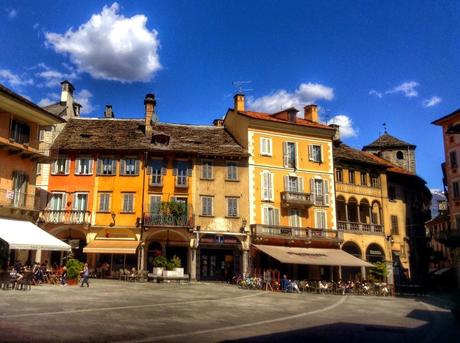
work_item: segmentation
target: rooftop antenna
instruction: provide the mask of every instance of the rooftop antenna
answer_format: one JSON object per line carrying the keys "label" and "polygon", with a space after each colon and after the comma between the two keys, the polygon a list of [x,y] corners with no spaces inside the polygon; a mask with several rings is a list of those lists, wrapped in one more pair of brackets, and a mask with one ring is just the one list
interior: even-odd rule
{"label": "rooftop antenna", "polygon": [[381,124],[383,125],[384,130],[384,134],[387,134],[387,127],[386,123]]}
{"label": "rooftop antenna", "polygon": [[248,85],[252,83],[252,81],[233,81],[232,84],[233,86],[236,90],[236,92],[241,94],[246,92],[253,91],[253,89],[249,88],[244,88],[245,85]]}

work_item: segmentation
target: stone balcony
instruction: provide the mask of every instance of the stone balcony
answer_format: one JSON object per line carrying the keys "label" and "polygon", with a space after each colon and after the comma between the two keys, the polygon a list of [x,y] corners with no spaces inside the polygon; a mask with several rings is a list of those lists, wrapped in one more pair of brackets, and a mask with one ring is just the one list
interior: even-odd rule
{"label": "stone balcony", "polygon": [[46,223],[61,224],[85,224],[87,225],[91,223],[91,212],[83,210],[57,210],[47,209],[42,211],[42,218]]}
{"label": "stone balcony", "polygon": [[308,193],[298,192],[288,191],[285,191],[281,192],[281,200],[283,207],[299,207],[312,206],[313,204],[312,198],[310,194]]}
{"label": "stone balcony", "polygon": [[251,234],[254,239],[270,238],[292,240],[313,241],[317,241],[324,240],[322,241],[343,242],[342,232],[335,230],[322,229],[305,227],[274,226],[261,224],[251,225]]}
{"label": "stone balcony", "polygon": [[337,227],[339,231],[354,233],[371,234],[383,235],[384,233],[384,229],[382,225],[376,224],[369,224],[356,222],[338,221],[337,222]]}

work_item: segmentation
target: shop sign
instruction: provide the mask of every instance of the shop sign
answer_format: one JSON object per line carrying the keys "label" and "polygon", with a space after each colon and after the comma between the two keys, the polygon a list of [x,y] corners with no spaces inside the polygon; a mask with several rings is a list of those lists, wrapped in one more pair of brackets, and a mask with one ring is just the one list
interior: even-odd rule
{"label": "shop sign", "polygon": [[205,235],[207,236],[203,236],[200,240],[201,243],[210,244],[237,244],[240,242],[234,237],[230,237],[232,236],[227,237],[223,235]]}
{"label": "shop sign", "polygon": [[369,250],[369,255],[375,255],[382,256],[382,252],[379,250]]}

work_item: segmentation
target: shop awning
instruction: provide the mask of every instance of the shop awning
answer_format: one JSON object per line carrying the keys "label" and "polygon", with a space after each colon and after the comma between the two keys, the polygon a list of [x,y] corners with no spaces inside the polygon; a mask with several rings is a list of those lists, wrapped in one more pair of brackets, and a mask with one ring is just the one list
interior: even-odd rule
{"label": "shop awning", "polygon": [[71,249],[69,245],[56,238],[31,222],[25,221],[0,218],[0,238],[8,243],[10,250],[38,250],[61,251],[67,251]]}
{"label": "shop awning", "polygon": [[363,266],[366,267],[375,267],[372,264],[362,260],[342,250],[336,249],[302,248],[277,246],[259,245],[253,245],[254,247],[282,263],[293,264],[313,265],[336,266],[359,267]]}
{"label": "shop awning", "polygon": [[109,240],[101,239],[99,240],[97,239],[90,242],[87,246],[83,248],[83,253],[98,253],[121,254],[135,254],[138,246],[140,242],[135,240]]}

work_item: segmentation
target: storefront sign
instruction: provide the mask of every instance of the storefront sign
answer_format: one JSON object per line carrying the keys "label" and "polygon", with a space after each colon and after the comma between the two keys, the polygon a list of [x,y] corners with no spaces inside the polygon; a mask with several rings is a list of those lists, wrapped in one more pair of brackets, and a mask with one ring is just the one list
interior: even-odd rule
{"label": "storefront sign", "polygon": [[238,239],[232,236],[218,235],[205,235],[200,239],[200,243],[207,244],[239,244],[239,243]]}

